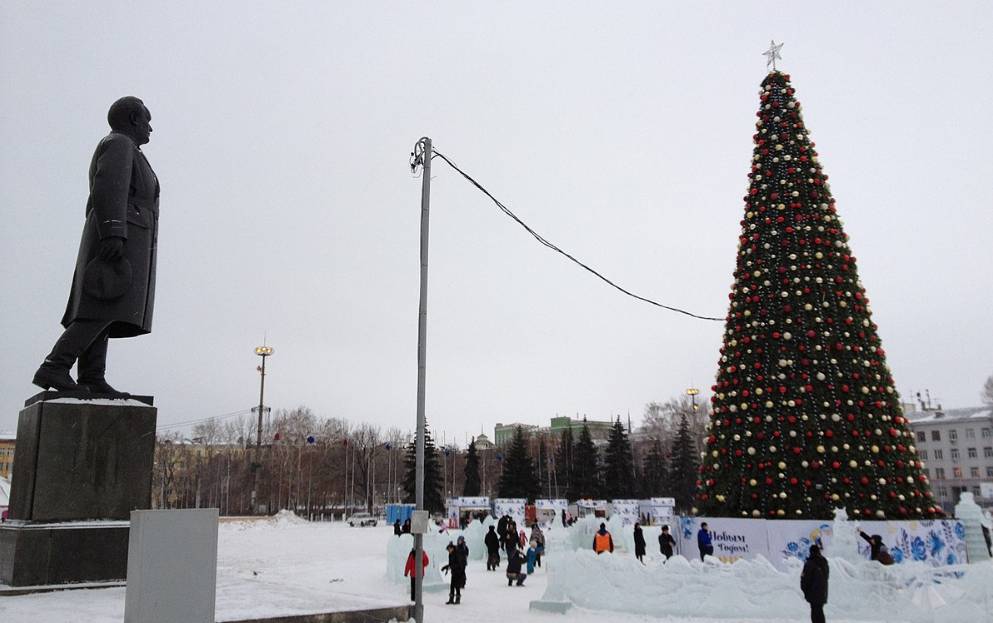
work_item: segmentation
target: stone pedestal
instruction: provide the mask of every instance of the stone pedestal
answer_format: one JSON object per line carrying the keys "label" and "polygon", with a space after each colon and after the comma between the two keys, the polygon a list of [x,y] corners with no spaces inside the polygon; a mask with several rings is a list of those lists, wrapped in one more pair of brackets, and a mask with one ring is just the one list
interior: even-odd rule
{"label": "stone pedestal", "polygon": [[11,484],[10,520],[0,526],[0,583],[21,586],[116,580],[126,578],[130,510],[150,508],[156,413],[150,398],[120,400],[53,397],[46,393],[29,400],[19,417],[15,454],[16,462]]}

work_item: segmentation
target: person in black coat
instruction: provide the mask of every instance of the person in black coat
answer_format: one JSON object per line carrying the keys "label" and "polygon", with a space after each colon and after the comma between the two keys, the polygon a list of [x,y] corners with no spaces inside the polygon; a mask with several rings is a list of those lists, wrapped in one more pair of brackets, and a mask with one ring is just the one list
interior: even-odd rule
{"label": "person in black coat", "polygon": [[458,546],[450,542],[447,547],[448,555],[448,564],[440,569],[444,572],[450,572],[451,576],[449,598],[445,605],[454,604],[460,604],[461,596],[461,589],[465,586],[466,575],[465,571],[467,562]]}
{"label": "person in black coat", "polygon": [[401,525],[399,521],[399,519],[396,519],[393,526],[395,536],[400,536],[401,534]]}
{"label": "person in black coat", "polygon": [[506,573],[508,580],[508,586],[512,586],[516,579],[516,586],[522,586],[527,576],[522,570],[522,565],[524,561],[524,557],[515,544],[508,552],[508,564]]}
{"label": "person in black coat", "polygon": [[828,587],[829,567],[828,562],[820,553],[820,547],[812,545],[801,575],[801,589],[811,608],[811,623],[825,623],[825,617],[823,609],[828,597]]}
{"label": "person in black coat", "polygon": [[493,525],[491,525],[488,532],[484,538],[484,542],[488,552],[487,565],[487,570],[491,571],[497,569],[500,562],[500,557],[499,553],[500,547],[500,541]]}
{"label": "person in black coat", "polygon": [[643,559],[646,553],[646,543],[643,535],[643,531],[639,523],[634,523],[634,535],[635,555],[638,560],[644,564]]}
{"label": "person in black coat", "polygon": [[508,523],[510,522],[510,517],[506,515],[500,517],[497,523],[496,531],[501,543],[505,542]]}
{"label": "person in black coat", "polygon": [[411,523],[409,518],[405,519],[402,525],[401,529],[401,533],[404,534],[409,534],[411,530]]}
{"label": "person in black coat", "polygon": [[513,520],[509,520],[505,528],[505,533],[503,539],[503,544],[509,558],[512,549],[517,549],[519,546],[519,536],[516,528],[516,524]]}
{"label": "person in black coat", "polygon": [[664,525],[661,529],[661,532],[659,536],[659,544],[661,553],[667,558],[665,559],[671,558],[674,554],[674,550],[675,542],[674,537],[670,534],[668,525]]}

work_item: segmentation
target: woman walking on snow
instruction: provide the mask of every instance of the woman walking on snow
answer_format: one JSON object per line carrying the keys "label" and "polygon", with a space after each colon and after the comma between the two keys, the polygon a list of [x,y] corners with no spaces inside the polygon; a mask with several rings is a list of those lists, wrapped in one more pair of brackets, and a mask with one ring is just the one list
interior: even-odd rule
{"label": "woman walking on snow", "polygon": [[495,530],[494,526],[491,525],[484,539],[488,554],[487,563],[487,570],[491,571],[497,569],[500,563],[500,557],[499,553],[500,547],[500,541]]}
{"label": "woman walking on snow", "polygon": [[644,538],[642,529],[639,523],[634,523],[634,535],[635,555],[638,561],[644,564],[643,559],[646,553],[646,543]]}
{"label": "woman walking on snow", "polygon": [[668,559],[672,557],[674,553],[675,540],[669,532],[669,526],[663,525],[659,537],[660,552]]}

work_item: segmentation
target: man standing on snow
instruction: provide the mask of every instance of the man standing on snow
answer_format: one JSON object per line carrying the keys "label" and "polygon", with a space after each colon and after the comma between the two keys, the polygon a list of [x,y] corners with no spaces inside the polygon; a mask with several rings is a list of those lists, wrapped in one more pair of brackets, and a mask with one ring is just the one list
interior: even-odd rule
{"label": "man standing on snow", "polygon": [[809,552],[809,556],[804,565],[801,576],[801,589],[811,608],[811,623],[825,623],[824,606],[827,602],[828,591],[829,566],[827,561],[820,553],[820,548],[816,545],[811,545]]}
{"label": "man standing on snow", "polygon": [[605,523],[601,523],[599,530],[595,533],[593,543],[593,549],[598,555],[607,552],[613,553],[614,547],[611,534],[606,530]]}
{"label": "man standing on snow", "polygon": [[712,536],[707,523],[703,521],[697,535],[698,545],[700,551],[701,561],[704,561],[706,556],[713,555],[714,549],[712,543]]}

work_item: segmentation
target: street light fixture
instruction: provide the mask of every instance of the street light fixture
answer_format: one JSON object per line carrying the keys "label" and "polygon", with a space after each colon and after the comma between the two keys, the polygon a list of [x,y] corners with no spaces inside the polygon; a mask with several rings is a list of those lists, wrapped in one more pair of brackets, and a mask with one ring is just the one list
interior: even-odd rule
{"label": "street light fixture", "polygon": [[696,397],[700,392],[699,388],[692,387],[686,389],[686,394],[690,396],[692,401],[692,408],[695,413],[698,409],[696,401]]}

